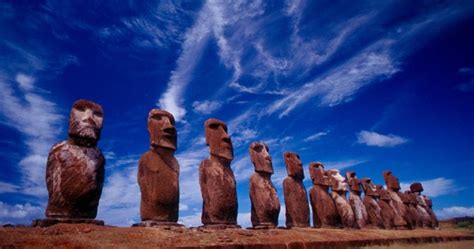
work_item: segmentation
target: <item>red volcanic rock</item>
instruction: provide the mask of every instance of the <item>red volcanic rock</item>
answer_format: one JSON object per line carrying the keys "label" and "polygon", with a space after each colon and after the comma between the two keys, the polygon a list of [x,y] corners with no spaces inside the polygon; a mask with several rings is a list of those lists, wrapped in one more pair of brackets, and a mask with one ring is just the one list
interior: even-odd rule
{"label": "red volcanic rock", "polygon": [[406,208],[406,210],[404,218],[407,222],[407,227],[410,229],[414,229],[416,226],[417,213],[413,213],[410,209],[410,199],[408,194],[401,192],[399,192],[397,193],[402,201]]}
{"label": "red volcanic rock", "polygon": [[313,227],[319,228],[323,227],[334,228],[338,228],[342,227],[341,220],[337,210],[336,205],[331,197],[328,192],[329,186],[331,185],[327,171],[324,170],[324,166],[318,162],[311,162],[309,165],[309,170],[313,185],[310,190],[310,200],[313,216]]}
{"label": "red volcanic rock", "polygon": [[298,154],[291,152],[285,152],[283,156],[285,161],[288,177],[285,178],[283,182],[283,186],[286,209],[286,226],[290,228],[293,227],[307,227],[310,225],[309,216],[309,208],[306,190],[303,184],[304,174],[301,161]]}
{"label": "red volcanic rock", "polygon": [[417,199],[415,194],[408,190],[406,192],[405,190],[405,194],[408,198],[409,200],[408,208],[409,206],[409,212],[410,212],[412,217],[414,220],[414,225],[412,224],[413,227],[422,227],[422,217],[420,217],[420,216],[417,209]]}
{"label": "red volcanic rock", "polygon": [[230,164],[233,158],[233,149],[230,137],[227,132],[227,127],[225,123],[219,120],[211,118],[205,122],[206,143],[209,147],[210,151],[210,158],[202,161],[199,169],[200,185],[203,202],[203,207],[201,220],[205,227],[214,228],[218,229],[232,227],[237,227],[237,215],[238,207],[235,177],[231,168]]}
{"label": "red volcanic rock", "polygon": [[382,185],[377,185],[377,190],[380,196],[379,202],[378,203],[381,209],[381,214],[383,222],[383,225],[385,229],[391,229],[395,228],[395,215],[396,215],[393,208],[392,199],[388,191],[384,190]]}
{"label": "red volcanic rock", "polygon": [[364,178],[360,181],[362,182],[362,187],[364,191],[364,198],[363,202],[365,207],[367,211],[368,217],[367,223],[374,227],[383,228],[383,221],[381,212],[381,208],[379,205],[379,199],[380,195],[377,190],[376,185],[372,182],[370,178]]}
{"label": "red volcanic rock", "polygon": [[439,228],[439,223],[437,218],[432,208],[432,200],[428,197],[424,195],[423,194],[423,198],[425,199],[426,206],[427,204],[426,209],[427,211],[430,216],[431,220],[431,224],[433,228]]}
{"label": "red volcanic rock", "polygon": [[96,217],[98,205],[102,190],[104,178],[104,169],[105,159],[101,151],[96,145],[100,137],[103,121],[103,111],[101,106],[93,102],[85,100],[80,100],[75,102],[70,113],[69,126],[69,139],[60,143],[54,145],[51,149],[48,157],[46,175],[46,180],[49,197],[45,214],[48,219],[34,221],[32,225],[45,226],[63,222],[75,223],[79,222],[103,224],[103,221],[97,221],[91,220]]}
{"label": "red volcanic rock", "polygon": [[367,210],[361,199],[361,183],[357,177],[355,172],[349,170],[346,174],[347,183],[348,183],[350,191],[349,196],[349,203],[354,213],[355,223],[356,228],[362,228],[366,225],[368,218]]}
{"label": "red volcanic rock", "polygon": [[141,201],[140,210],[141,220],[150,224],[159,225],[160,223],[168,225],[176,223],[178,219],[179,197],[179,165],[174,155],[176,148],[177,137],[174,118],[171,113],[157,109],[152,109],[148,115],[148,129],[150,137],[150,150],[142,155],[139,161],[138,172],[138,183],[140,187],[141,195]]}
{"label": "red volcanic rock", "polygon": [[432,220],[432,219],[427,209],[427,205],[425,201],[425,199],[421,194],[422,190],[423,192],[423,187],[421,183],[415,183],[410,186],[411,193],[412,192],[416,197],[417,201],[417,205],[418,215],[420,218],[421,222],[419,225],[423,227],[433,227]]}
{"label": "red volcanic rock", "polygon": [[394,224],[397,229],[402,229],[406,228],[408,224],[405,218],[407,215],[408,211],[406,207],[399,196],[398,193],[400,189],[400,184],[398,178],[393,175],[391,171],[385,171],[383,174],[387,187],[387,192],[391,199],[392,200],[391,205],[393,209],[394,215]]}
{"label": "red volcanic rock", "polygon": [[341,174],[340,176],[339,170],[335,169],[330,169],[328,173],[332,188],[331,194],[330,194],[335,203],[344,228],[355,228],[355,219],[353,211],[351,207],[346,198],[347,186],[347,182],[346,184],[345,179]]}
{"label": "red volcanic rock", "polygon": [[251,176],[249,184],[250,184],[250,191],[249,189],[251,204],[251,220],[254,228],[275,228],[278,224],[278,218],[280,211],[280,204],[276,190],[270,178],[273,173],[272,159],[271,158],[268,147],[264,142],[255,142],[250,145],[249,152],[251,159],[255,169],[255,173]]}

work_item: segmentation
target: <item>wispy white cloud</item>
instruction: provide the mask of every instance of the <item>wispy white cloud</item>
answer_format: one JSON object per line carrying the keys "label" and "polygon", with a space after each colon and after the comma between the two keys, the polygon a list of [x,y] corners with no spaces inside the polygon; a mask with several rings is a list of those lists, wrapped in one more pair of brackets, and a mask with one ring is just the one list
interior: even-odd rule
{"label": "wispy white cloud", "polygon": [[414,180],[409,182],[402,182],[401,181],[400,186],[402,190],[408,190],[410,189],[410,185],[415,182],[420,182],[423,186],[424,189],[423,194],[424,194],[431,197],[436,197],[445,195],[453,193],[462,190],[463,188],[455,185],[455,181],[453,179],[449,179],[442,177],[438,177],[440,178],[436,178],[428,180],[418,181]]}
{"label": "wispy white cloud", "polygon": [[308,142],[311,141],[316,141],[321,139],[322,137],[327,135],[329,133],[327,132],[319,132],[309,136],[302,141]]}
{"label": "wispy white cloud", "polygon": [[30,223],[32,219],[36,218],[40,218],[44,209],[43,207],[33,205],[29,203],[21,204],[17,204],[11,205],[0,201],[0,224],[13,223],[13,224],[17,223],[26,224]]}
{"label": "wispy white cloud", "polygon": [[0,193],[14,193],[19,191],[19,186],[5,182],[0,182]]}
{"label": "wispy white cloud", "polygon": [[252,227],[251,218],[251,213],[249,212],[239,212],[237,218],[237,223],[243,228]]}
{"label": "wispy white cloud", "polygon": [[367,162],[367,160],[351,159],[347,160],[337,161],[323,162],[323,163],[326,169],[336,169],[340,170],[348,168],[362,164]]}
{"label": "wispy white cloud", "polygon": [[17,90],[20,94],[16,94],[15,88],[11,85],[7,79],[0,77],[0,115],[3,117],[2,122],[6,125],[10,126],[22,133],[25,139],[24,142],[28,149],[27,154],[19,163],[22,175],[22,192],[26,194],[35,195],[46,196],[46,190],[44,176],[46,160],[50,146],[56,142],[58,134],[61,132],[61,125],[64,117],[60,115],[56,105],[38,92],[45,92],[34,86],[34,77],[22,73],[18,73],[15,78],[19,86]]}
{"label": "wispy white cloud", "polygon": [[211,114],[222,106],[222,102],[218,101],[214,101],[207,100],[203,101],[197,101],[193,102],[192,106],[194,111],[197,113],[206,114]]}
{"label": "wispy white cloud", "polygon": [[452,207],[444,208],[436,210],[435,211],[436,214],[438,219],[446,219],[462,217],[474,217],[474,207],[473,207],[453,206]]}
{"label": "wispy white cloud", "polygon": [[363,130],[364,131],[360,131],[357,135],[357,143],[364,144],[368,146],[385,147],[392,147],[403,144],[408,142],[408,139],[398,136],[391,134],[386,135],[380,134],[376,132],[372,132]]}

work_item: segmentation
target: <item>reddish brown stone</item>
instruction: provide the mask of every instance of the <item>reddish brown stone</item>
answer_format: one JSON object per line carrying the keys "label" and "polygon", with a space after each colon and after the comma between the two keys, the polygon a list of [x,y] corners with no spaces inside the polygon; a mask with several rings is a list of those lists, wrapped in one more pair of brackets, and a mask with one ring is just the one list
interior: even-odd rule
{"label": "reddish brown stone", "polygon": [[41,223],[48,224],[72,221],[73,222],[80,222],[101,223],[101,221],[90,221],[96,217],[99,200],[101,195],[104,178],[104,169],[105,159],[101,151],[96,145],[100,137],[103,121],[103,111],[101,106],[93,102],[85,100],[80,100],[75,102],[70,113],[69,126],[69,139],[53,146],[50,151],[47,162],[46,179],[49,197],[45,214],[49,218],[44,221],[35,221],[39,224]]}
{"label": "reddish brown stone", "polygon": [[201,220],[204,225],[213,228],[220,228],[237,227],[237,216],[238,206],[235,177],[230,167],[230,164],[233,158],[233,149],[230,137],[227,132],[227,125],[222,121],[211,118],[205,122],[206,143],[209,147],[210,151],[210,158],[202,161],[199,169],[201,193],[203,200],[203,207]]}
{"label": "reddish brown stone", "polygon": [[339,170],[335,169],[330,169],[332,170],[328,170],[328,173],[331,184],[331,196],[335,203],[344,228],[355,228],[355,220],[354,213],[349,203],[346,198],[347,184],[344,177],[340,174]]}
{"label": "reddish brown stone", "polygon": [[360,180],[357,178],[356,173],[352,171],[348,171],[346,174],[347,183],[348,183],[350,191],[349,196],[349,203],[354,213],[355,223],[354,223],[357,228],[364,228],[368,220],[368,215],[365,206],[362,201],[361,197],[361,193],[362,189]]}
{"label": "reddish brown stone", "polygon": [[430,216],[431,220],[431,224],[433,228],[439,228],[439,223],[437,218],[432,208],[432,200],[427,196],[423,195],[423,196],[425,200],[426,206],[427,204],[426,209]]}
{"label": "reddish brown stone", "polygon": [[328,190],[331,185],[327,171],[325,171],[322,163],[316,162],[311,162],[309,165],[309,170],[313,185],[310,190],[310,200],[313,216],[313,227],[318,228],[338,228],[342,227],[342,223],[335,204],[334,201],[329,194]]}
{"label": "reddish brown stone", "polygon": [[285,152],[283,156],[285,161],[288,177],[285,178],[283,182],[283,186],[286,210],[286,225],[288,228],[295,227],[307,227],[310,225],[309,216],[309,208],[306,190],[303,184],[304,174],[302,164],[299,155],[295,153],[291,152]]}
{"label": "reddish brown stone", "polygon": [[414,227],[422,227],[422,219],[419,215],[417,208],[417,203],[416,195],[410,191],[408,189],[406,192],[405,190],[405,195],[408,197],[409,201],[409,211],[415,222]]}
{"label": "reddish brown stone", "polygon": [[174,155],[176,149],[177,137],[174,118],[172,114],[166,111],[157,109],[152,109],[149,113],[147,118],[148,130],[150,137],[150,150],[143,154],[139,160],[138,173],[138,183],[140,187],[141,195],[141,201],[140,210],[141,220],[147,224],[158,224],[161,222],[165,225],[172,223],[176,223],[178,219],[179,197],[179,165]]}
{"label": "reddish brown stone", "polygon": [[251,204],[251,219],[253,227],[257,229],[260,228],[275,228],[278,224],[278,218],[280,211],[280,204],[276,190],[270,178],[273,173],[272,159],[269,153],[268,146],[262,142],[255,142],[250,145],[249,151],[250,157],[255,169],[255,173],[251,176],[249,184],[250,184],[250,191],[249,189]]}
{"label": "reddish brown stone", "polygon": [[379,199],[380,195],[377,190],[376,185],[372,182],[370,178],[363,178],[361,181],[364,192],[364,198],[363,202],[365,207],[367,211],[368,217],[367,223],[372,227],[383,228],[383,221],[381,212],[381,208],[379,205]]}
{"label": "reddish brown stone", "polygon": [[391,205],[393,209],[394,215],[394,224],[397,229],[402,229],[407,228],[408,222],[404,219],[407,215],[408,211],[406,207],[399,196],[398,193],[400,189],[400,184],[398,178],[393,175],[391,171],[385,171],[383,174],[387,187],[387,192],[389,196],[390,196],[392,200]]}
{"label": "reddish brown stone", "polygon": [[397,193],[402,201],[406,208],[406,210],[404,218],[407,222],[407,228],[412,229],[413,229],[416,227],[417,213],[413,213],[410,209],[410,198],[408,194],[407,193],[399,192]]}
{"label": "reddish brown stone", "polygon": [[395,228],[395,215],[396,215],[393,208],[392,199],[389,193],[385,189],[384,190],[382,185],[376,185],[380,198],[378,203],[381,209],[381,214],[383,222],[383,227],[386,229],[391,229]]}
{"label": "reddish brown stone", "polygon": [[432,219],[428,211],[428,208],[425,199],[421,193],[423,191],[423,187],[421,183],[413,183],[410,187],[411,192],[416,196],[417,202],[417,206],[418,214],[420,218],[421,222],[419,223],[420,227],[433,227],[432,220]]}

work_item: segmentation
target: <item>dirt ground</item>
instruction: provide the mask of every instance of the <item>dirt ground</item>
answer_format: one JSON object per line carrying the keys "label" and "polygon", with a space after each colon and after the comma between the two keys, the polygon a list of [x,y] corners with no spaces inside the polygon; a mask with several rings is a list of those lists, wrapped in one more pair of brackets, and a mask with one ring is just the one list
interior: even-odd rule
{"label": "dirt ground", "polygon": [[191,248],[329,248],[355,248],[363,246],[369,246],[369,248],[416,248],[474,248],[474,230],[470,229],[455,228],[448,225],[443,225],[441,230],[434,230],[422,229],[397,231],[393,230],[366,229],[362,230],[328,229],[290,229],[255,230],[241,229],[211,230],[192,228],[172,228],[168,229],[137,227],[132,228],[90,225],[84,224],[58,224],[47,228],[18,227],[0,228],[0,248],[137,248],[174,248],[178,247]]}

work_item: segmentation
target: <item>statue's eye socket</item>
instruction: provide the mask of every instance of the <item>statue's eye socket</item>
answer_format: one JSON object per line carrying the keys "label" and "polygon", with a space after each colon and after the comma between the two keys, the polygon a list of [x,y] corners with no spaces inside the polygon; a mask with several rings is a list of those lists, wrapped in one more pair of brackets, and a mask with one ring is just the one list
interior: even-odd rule
{"label": "statue's eye socket", "polygon": [[94,116],[99,117],[103,117],[103,113],[96,111],[94,111]]}
{"label": "statue's eye socket", "polygon": [[254,148],[255,151],[260,153],[263,149],[263,146],[259,145],[256,145]]}
{"label": "statue's eye socket", "polygon": [[79,106],[75,107],[75,109],[81,112],[84,112],[85,111],[85,107],[83,106]]}
{"label": "statue's eye socket", "polygon": [[219,128],[219,124],[213,123],[214,124],[210,124],[209,127],[210,129],[217,130]]}
{"label": "statue's eye socket", "polygon": [[152,119],[159,121],[163,120],[162,119],[162,117],[158,115],[154,115],[156,116],[152,116]]}

